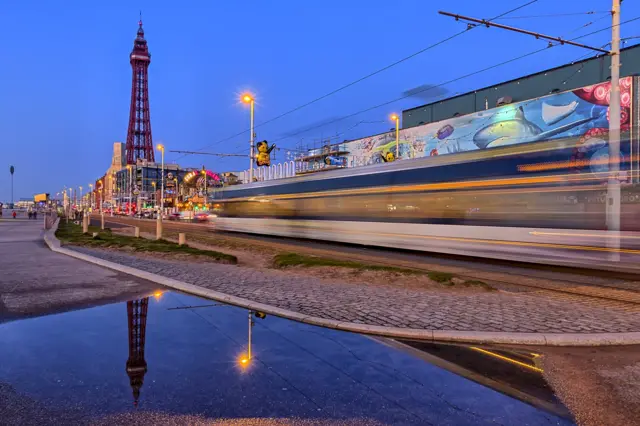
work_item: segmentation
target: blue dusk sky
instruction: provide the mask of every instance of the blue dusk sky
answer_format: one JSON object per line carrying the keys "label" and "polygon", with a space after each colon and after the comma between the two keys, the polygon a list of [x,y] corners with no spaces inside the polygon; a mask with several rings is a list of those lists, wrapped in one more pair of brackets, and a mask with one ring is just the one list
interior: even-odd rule
{"label": "blue dusk sky", "polygon": [[[325,0],[319,1],[265,0],[210,1],[128,0],[97,1],[4,0],[0,15],[0,169],[0,201],[10,201],[9,165],[15,165],[15,200],[45,191],[53,195],[65,186],[85,186],[106,172],[111,160],[113,142],[126,140],[131,84],[129,57],[136,33],[140,9],[152,60],[149,71],[150,102],[154,143],[164,143],[168,150],[201,150],[223,153],[248,153],[249,110],[237,101],[241,92],[249,90],[256,94],[256,124],[271,119],[460,31],[465,25],[438,14],[438,9],[488,19],[527,2],[461,0],[437,1],[413,0]],[[424,85],[435,85],[544,47],[546,42],[496,29],[477,28],[336,94],[256,129],[258,139],[277,140],[278,147],[291,148],[323,138],[351,139],[382,132],[394,125],[387,119],[391,113],[575,60],[589,52],[570,46],[556,47],[513,63],[353,117],[341,118],[375,105],[401,97],[405,91]],[[610,15],[601,13],[539,18],[526,16],[608,11],[611,0],[552,1],[540,0],[510,15],[521,19],[505,19],[500,22],[567,38],[610,26]],[[190,168],[205,165],[216,172],[247,169],[249,159],[167,154],[166,159]],[[640,16],[639,2],[623,1],[622,21]],[[611,38],[607,31],[579,40],[600,47]],[[636,22],[622,27],[622,37],[638,36]],[[276,152],[275,162],[285,159],[283,151]],[[244,130],[244,135],[220,141]]]}

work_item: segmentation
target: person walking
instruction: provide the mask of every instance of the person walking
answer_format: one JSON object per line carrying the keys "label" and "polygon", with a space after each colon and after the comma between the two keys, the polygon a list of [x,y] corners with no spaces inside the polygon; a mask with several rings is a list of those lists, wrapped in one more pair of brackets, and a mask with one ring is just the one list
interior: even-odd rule
{"label": "person walking", "polygon": [[12,214],[13,218],[14,219],[15,219],[17,215],[15,211],[14,210]]}

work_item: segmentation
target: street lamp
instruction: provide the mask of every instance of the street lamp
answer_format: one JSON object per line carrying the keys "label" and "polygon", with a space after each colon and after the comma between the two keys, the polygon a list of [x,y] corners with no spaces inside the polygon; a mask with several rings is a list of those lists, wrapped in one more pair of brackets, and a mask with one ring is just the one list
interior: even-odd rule
{"label": "street lamp", "polygon": [[104,193],[103,189],[104,185],[103,186],[103,181],[100,179],[98,182],[98,183],[100,187],[99,189],[100,193],[99,203],[100,203],[99,209],[100,213],[102,213],[103,205],[103,193]]}
{"label": "street lamp", "polygon": [[83,198],[82,193],[83,187],[81,186],[79,186],[80,194],[80,204],[82,210],[83,208]]}
{"label": "street lamp", "polygon": [[396,152],[396,159],[400,158],[399,157],[399,123],[400,119],[398,115],[394,113],[390,116],[391,120],[395,122],[395,132]]}
{"label": "street lamp", "polygon": [[159,217],[162,217],[163,209],[164,211],[164,155],[165,149],[164,145],[158,143],[157,147],[161,152],[161,191],[160,195],[161,199],[160,208],[160,213]]}
{"label": "street lamp", "polygon": [[89,198],[90,209],[93,210],[93,184],[89,183],[88,185],[90,189],[90,200]]}
{"label": "street lamp", "polygon": [[242,102],[250,105],[250,155],[249,153],[250,161],[250,169],[249,182],[253,182],[253,168],[254,146],[254,109],[255,101],[254,96],[246,92],[242,97]]}
{"label": "street lamp", "polygon": [[131,172],[132,166],[127,164],[127,168],[129,177],[129,197],[128,210],[128,214],[131,215],[132,208],[131,203],[132,205],[132,170]]}
{"label": "street lamp", "polygon": [[208,197],[207,180],[207,175],[206,170],[204,165],[203,164],[202,172],[204,180],[204,204],[205,210],[209,210],[207,208]]}

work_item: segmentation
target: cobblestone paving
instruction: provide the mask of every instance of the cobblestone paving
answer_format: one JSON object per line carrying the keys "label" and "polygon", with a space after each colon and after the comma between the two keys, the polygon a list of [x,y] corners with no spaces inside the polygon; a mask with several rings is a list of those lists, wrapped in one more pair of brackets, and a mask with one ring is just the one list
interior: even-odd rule
{"label": "cobblestone paving", "polygon": [[313,316],[355,323],[433,330],[574,333],[630,332],[640,330],[640,307],[615,301],[606,301],[578,296],[539,291],[528,293],[485,292],[469,293],[446,290],[440,291],[402,288],[395,286],[370,286],[327,281],[288,275],[278,271],[262,271],[249,268],[211,263],[191,263],[138,257],[111,251],[74,247],[77,251],[136,268],[236,296]]}

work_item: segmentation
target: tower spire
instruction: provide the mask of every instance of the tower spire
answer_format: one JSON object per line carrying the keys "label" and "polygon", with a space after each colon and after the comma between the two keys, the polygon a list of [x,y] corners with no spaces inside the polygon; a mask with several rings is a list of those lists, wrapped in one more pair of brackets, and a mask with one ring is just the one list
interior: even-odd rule
{"label": "tower spire", "polygon": [[130,55],[130,63],[132,67],[132,86],[129,121],[126,146],[127,164],[136,164],[138,159],[144,159],[151,162],[155,162],[150,121],[149,95],[148,92],[148,69],[150,62],[150,55],[148,49],[147,42],[144,37],[144,31],[142,27],[142,17],[140,12],[140,17],[139,26],[133,49]]}

